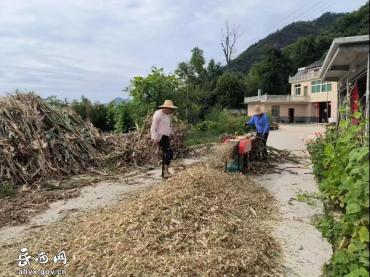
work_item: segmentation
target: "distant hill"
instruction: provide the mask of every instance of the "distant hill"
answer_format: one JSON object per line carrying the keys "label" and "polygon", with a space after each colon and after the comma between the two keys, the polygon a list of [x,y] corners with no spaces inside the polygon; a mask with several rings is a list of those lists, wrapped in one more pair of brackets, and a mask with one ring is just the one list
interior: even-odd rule
{"label": "distant hill", "polygon": [[327,12],[315,20],[311,21],[303,21],[291,23],[280,30],[271,34],[252,45],[242,52],[239,56],[232,60],[228,68],[226,68],[234,71],[247,72],[253,64],[259,62],[263,57],[263,52],[266,47],[283,48],[293,43],[299,38],[311,35],[318,35],[332,26],[340,18],[344,16],[344,14],[336,14]]}
{"label": "distant hill", "polygon": [[123,103],[128,103],[132,101],[131,99],[119,97],[115,97],[117,98],[113,99],[110,103],[118,104]]}

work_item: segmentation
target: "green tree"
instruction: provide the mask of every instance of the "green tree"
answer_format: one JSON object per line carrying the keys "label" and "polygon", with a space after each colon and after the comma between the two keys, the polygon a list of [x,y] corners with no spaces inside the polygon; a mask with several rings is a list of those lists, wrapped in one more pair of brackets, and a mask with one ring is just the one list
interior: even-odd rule
{"label": "green tree", "polygon": [[221,64],[214,61],[214,59],[211,59],[209,62],[206,70],[207,80],[204,84],[203,87],[208,91],[212,91],[216,87],[217,79],[222,75],[223,71]]}
{"label": "green tree", "polygon": [[[187,85],[191,85],[193,86],[198,85],[202,85],[202,83],[206,81],[207,77],[207,71],[204,67],[206,62],[204,56],[204,51],[198,48],[199,47],[194,47],[191,51],[192,54],[189,62],[182,62],[178,64],[178,68],[175,70],[175,74]],[[214,64],[211,66],[216,67]]]}
{"label": "green tree", "polygon": [[291,73],[294,74],[297,68],[309,65],[315,61],[321,59],[329,47],[332,41],[332,38],[328,36],[320,36],[316,37],[312,36],[308,36],[303,38],[298,39],[295,43],[287,47],[282,52],[288,57],[291,62],[291,69],[292,69]]}
{"label": "green tree", "polygon": [[113,122],[114,124],[114,131],[122,133],[126,133],[133,129],[135,125],[134,120],[132,116],[134,114],[133,109],[133,105],[130,103],[125,103],[113,104],[113,103],[109,105],[107,118],[109,122]]}
{"label": "green tree", "polygon": [[257,95],[258,89],[262,89],[262,77],[261,79],[262,73],[262,64],[260,63],[253,66],[252,67],[249,71],[245,79],[246,92],[246,96],[253,96]]}
{"label": "green tree", "polygon": [[92,106],[93,106],[90,100],[87,98],[83,96],[82,95],[80,101],[76,100],[72,101],[72,102],[70,105],[71,107],[76,113],[80,115],[82,119],[91,121],[91,116],[93,108]]}
{"label": "green tree", "polygon": [[133,78],[130,85],[127,90],[129,94],[133,97],[132,108],[132,113],[131,115],[134,120],[135,121],[140,124],[143,120],[147,114],[153,112],[159,105],[163,104],[165,99],[176,99],[176,94],[180,84],[180,81],[176,75],[170,74],[165,74],[162,68],[153,67],[151,72],[145,77],[138,76]]}
{"label": "green tree", "polygon": [[195,47],[191,50],[192,54],[190,61],[190,64],[193,69],[197,75],[199,81],[200,81],[204,80],[205,74],[206,72],[204,67],[205,63],[204,53],[203,50],[202,50],[197,47]]}
{"label": "green tree", "polygon": [[216,87],[217,79],[223,73],[223,69],[220,63],[216,63],[213,59],[209,60],[207,67],[203,51],[197,47],[194,47],[191,51],[191,57],[189,62],[180,62],[175,72],[181,81],[181,87],[177,96],[178,96],[180,104],[180,117],[185,120],[194,123],[204,118],[205,113],[207,113],[209,108],[216,103],[216,97],[211,93]]}
{"label": "green tree", "polygon": [[[204,88],[209,81],[207,71],[205,67],[206,63],[203,50],[199,49],[198,47],[194,47],[191,51],[191,57],[189,62],[180,62],[175,72],[181,82],[181,84],[176,102],[180,106],[179,112],[180,118],[189,122],[195,122],[199,120],[204,112],[206,103],[206,93]],[[217,66],[213,60],[212,69],[217,70]],[[212,72],[213,75],[216,72]]]}
{"label": "green tree", "polygon": [[214,92],[216,96],[217,100],[217,104],[222,108],[230,108],[239,107],[243,101],[246,90],[244,82],[243,77],[240,73],[229,72],[225,72],[222,76],[219,77],[217,83],[216,88]]}
{"label": "green tree", "polygon": [[69,105],[76,113],[80,115],[83,120],[89,121],[96,127],[103,131],[113,131],[113,124],[110,123],[108,119],[108,106],[98,103],[93,103],[86,97],[82,96],[80,100],[75,100]]}
{"label": "green tree", "polygon": [[282,53],[280,49],[270,48],[266,50],[265,58],[262,62],[262,66],[261,70],[262,74],[261,77],[262,85],[262,89],[265,93],[272,94],[289,94],[289,88],[288,77],[291,70],[289,59]]}
{"label": "green tree", "polygon": [[109,124],[108,119],[107,121],[108,112],[108,108],[106,105],[98,103],[94,103],[91,108],[91,112],[88,116],[92,124],[96,127],[103,131],[111,131],[113,130],[113,126]]}
{"label": "green tree", "polygon": [[133,102],[142,102],[143,104],[147,104],[154,107],[158,106],[163,103],[164,100],[171,97],[177,89],[179,85],[179,80],[175,75],[169,74],[167,75],[164,73],[162,68],[153,67],[151,73],[146,77],[137,76],[132,80],[129,88],[128,89],[129,94],[133,97]]}
{"label": "green tree", "polygon": [[194,69],[190,64],[185,62],[182,62],[178,64],[178,68],[175,70],[175,74],[185,83],[188,84],[192,83],[196,83],[196,79],[197,79]]}
{"label": "green tree", "polygon": [[67,98],[63,101],[57,98],[57,96],[50,96],[45,99],[45,101],[49,104],[50,104],[54,106],[62,107],[63,106],[67,106],[68,104]]}

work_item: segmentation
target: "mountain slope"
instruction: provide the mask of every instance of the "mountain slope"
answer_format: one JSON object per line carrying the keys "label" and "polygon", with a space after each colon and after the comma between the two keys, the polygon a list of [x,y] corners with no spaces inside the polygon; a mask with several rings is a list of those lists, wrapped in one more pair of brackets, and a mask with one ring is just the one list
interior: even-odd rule
{"label": "mountain slope", "polygon": [[269,35],[263,39],[254,44],[249,47],[230,63],[228,69],[235,71],[247,72],[254,63],[259,62],[262,58],[264,49],[268,47],[283,48],[296,41],[298,38],[310,35],[318,35],[330,26],[344,14],[325,13],[314,21],[304,21],[292,23],[286,26],[282,29]]}
{"label": "mountain slope", "polygon": [[[287,94],[289,91],[289,85],[288,81],[289,75],[295,74],[298,68],[308,65],[316,61],[324,58],[334,38],[338,37],[362,35],[367,34],[369,29],[369,6],[366,4],[356,11],[342,15],[333,22],[322,28],[320,34],[312,35],[312,34],[300,37],[290,44],[282,48],[281,45],[273,47],[261,46],[258,50],[262,53],[251,66],[246,57],[247,55],[238,57],[240,64],[246,69],[248,69],[246,77],[246,96],[252,96],[256,95],[258,89],[276,94]],[[249,47],[244,53],[250,54],[251,50]]]}

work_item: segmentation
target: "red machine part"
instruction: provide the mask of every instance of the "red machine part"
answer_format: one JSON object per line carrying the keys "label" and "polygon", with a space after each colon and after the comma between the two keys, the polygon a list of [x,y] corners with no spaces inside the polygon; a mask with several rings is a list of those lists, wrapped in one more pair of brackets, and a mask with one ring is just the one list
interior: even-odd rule
{"label": "red machine part", "polygon": [[250,139],[243,139],[239,141],[239,154],[243,155],[251,151],[252,147],[252,140]]}
{"label": "red machine part", "polygon": [[241,155],[243,155],[251,151],[252,147],[252,139],[227,139],[223,142],[225,143],[236,142],[238,142],[238,153]]}

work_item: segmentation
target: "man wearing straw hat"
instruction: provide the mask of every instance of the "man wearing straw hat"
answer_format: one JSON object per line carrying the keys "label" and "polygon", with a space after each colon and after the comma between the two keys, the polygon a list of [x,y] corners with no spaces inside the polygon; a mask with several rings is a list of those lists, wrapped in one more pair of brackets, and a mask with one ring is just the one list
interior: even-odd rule
{"label": "man wearing straw hat", "polygon": [[266,160],[268,153],[266,144],[269,133],[270,127],[269,119],[267,113],[264,113],[262,108],[258,105],[255,108],[255,113],[252,117],[247,123],[246,121],[246,125],[253,127],[253,125],[256,129],[257,137],[258,138],[262,141],[264,147],[262,153],[262,158]]}
{"label": "man wearing straw hat", "polygon": [[173,156],[172,151],[170,147],[170,135],[172,134],[171,121],[171,115],[176,108],[171,100],[165,100],[163,105],[159,106],[160,109],[154,113],[150,133],[151,131],[151,139],[153,140],[154,144],[159,146],[163,152],[162,165],[162,178],[166,178],[170,177],[169,167]]}

